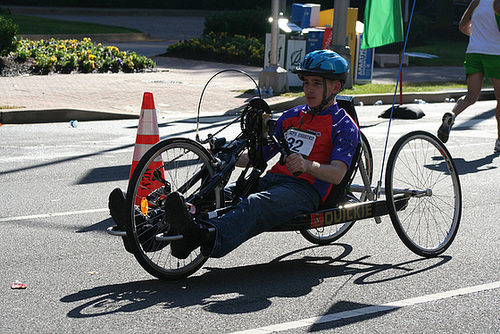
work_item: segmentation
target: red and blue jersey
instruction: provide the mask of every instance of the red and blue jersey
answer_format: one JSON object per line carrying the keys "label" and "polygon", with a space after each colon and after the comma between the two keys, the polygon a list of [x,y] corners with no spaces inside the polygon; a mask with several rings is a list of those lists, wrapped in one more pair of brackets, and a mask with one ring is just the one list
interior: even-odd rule
{"label": "red and blue jersey", "polygon": [[[344,162],[349,168],[359,141],[359,129],[355,122],[345,111],[334,104],[334,105],[321,111],[320,113],[314,114],[306,113],[311,109],[306,105],[298,106],[283,113],[277,121],[275,136],[279,140],[291,129],[300,136],[312,138],[313,142],[312,149],[308,150],[308,154],[307,159],[322,164],[330,164],[331,161],[336,160]],[[317,190],[323,201],[328,197],[332,184],[318,179],[307,173],[303,173],[297,177],[307,181]],[[270,170],[271,173],[278,173],[292,176],[287,167],[276,163]],[[277,148],[268,147],[265,151],[265,156],[269,159],[273,156],[278,153]]]}

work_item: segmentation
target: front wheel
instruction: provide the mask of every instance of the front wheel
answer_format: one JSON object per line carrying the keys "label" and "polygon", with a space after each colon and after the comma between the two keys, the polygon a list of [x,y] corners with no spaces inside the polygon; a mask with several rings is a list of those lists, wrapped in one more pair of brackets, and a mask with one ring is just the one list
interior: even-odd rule
{"label": "front wheel", "polygon": [[[452,243],[456,235],[460,223],[462,203],[460,182],[456,168],[449,152],[439,139],[433,135],[424,131],[414,131],[405,135],[398,140],[391,151],[388,162],[385,180],[388,209],[394,227],[399,237],[409,249],[420,256],[429,257],[434,257],[444,252]],[[407,203],[402,208],[396,209],[395,200],[396,196],[406,196]]]}
{"label": "front wheel", "polygon": [[[181,260],[172,256],[168,241],[156,241],[155,236],[161,233],[169,234],[170,226],[164,221],[165,213],[163,207],[163,201],[170,192],[177,191],[187,199],[193,200],[195,194],[210,180],[214,173],[211,154],[202,146],[192,140],[181,138],[173,138],[159,142],[146,152],[137,165],[130,180],[127,192],[127,205],[129,209],[127,217],[127,235],[136,259],[145,270],[155,277],[165,280],[173,280],[187,277],[199,269],[207,261],[198,248],[187,259]],[[197,207],[211,209],[219,208],[222,201],[220,189],[216,189],[204,202],[196,203]]]}

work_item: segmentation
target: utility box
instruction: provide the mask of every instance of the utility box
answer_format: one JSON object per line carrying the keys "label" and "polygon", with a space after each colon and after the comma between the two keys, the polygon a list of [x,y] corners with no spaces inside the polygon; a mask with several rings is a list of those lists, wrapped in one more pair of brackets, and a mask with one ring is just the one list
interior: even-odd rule
{"label": "utility box", "polygon": [[320,4],[316,4],[308,3],[304,5],[311,8],[310,22],[310,26],[308,27],[315,27],[319,25],[319,19],[321,6]]}
{"label": "utility box", "polygon": [[[278,59],[278,64],[289,72],[287,73],[288,79],[288,86],[293,87],[302,86],[302,82],[298,78],[296,74],[291,73],[305,56],[307,52],[307,41],[304,35],[295,35],[279,34],[279,41],[277,53]],[[270,67],[271,39],[271,35],[269,32],[266,36],[265,45],[264,68]]]}
{"label": "utility box", "polygon": [[301,60],[305,57],[307,48],[305,39],[288,39],[287,43],[287,47],[285,64],[285,68],[288,72],[288,79],[290,87],[298,87],[302,86],[302,82],[295,73],[291,72],[300,64]]}
{"label": "utility box", "polygon": [[[278,43],[278,48],[277,53],[278,63],[281,67],[285,68],[285,63],[286,41],[286,35],[284,34],[279,34]],[[265,40],[264,68],[266,68],[270,66],[271,54],[271,34],[267,32]]]}
{"label": "utility box", "polygon": [[325,31],[321,29],[310,29],[307,34],[307,47],[306,52],[308,53],[316,50],[320,50],[323,49],[323,43]]}
{"label": "utility box", "polygon": [[296,24],[302,28],[306,28],[313,27],[317,26],[319,24],[320,10],[320,4],[311,4],[313,3],[304,4],[292,3],[292,10],[290,18],[291,22]]}
{"label": "utility box", "polygon": [[332,28],[326,27],[315,27],[317,28],[307,29],[307,53],[318,50],[326,49],[331,46],[332,40]]}
{"label": "utility box", "polygon": [[290,19],[291,22],[296,24],[301,27],[304,28],[310,27],[312,7],[306,7],[305,5],[301,4],[293,3],[292,5],[292,9]]}

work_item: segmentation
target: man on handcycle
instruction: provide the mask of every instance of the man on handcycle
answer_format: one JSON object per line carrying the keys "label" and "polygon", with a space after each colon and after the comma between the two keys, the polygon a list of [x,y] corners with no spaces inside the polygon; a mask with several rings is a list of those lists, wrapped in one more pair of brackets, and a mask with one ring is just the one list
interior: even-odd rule
{"label": "man on handcycle", "polygon": [[[288,221],[298,215],[317,211],[321,203],[326,200],[334,184],[339,184],[351,165],[360,136],[359,129],[351,117],[337,105],[336,95],[343,87],[349,71],[348,62],[334,51],[318,50],[308,54],[293,72],[297,74],[302,81],[307,104],[285,111],[277,121],[275,135],[278,140],[285,138],[292,153],[285,158],[285,165],[277,163],[263,176],[259,178],[255,192],[244,198],[227,212],[220,216],[203,222],[195,221],[189,211],[184,199],[177,191],[167,195],[164,206],[166,222],[170,224],[168,235],[182,235],[183,239],[175,240],[170,243],[172,255],[181,259],[187,258],[192,251],[201,246],[201,253],[207,257],[221,257],[227,254],[249,239],[263,232],[268,231]],[[123,226],[123,216],[125,211],[125,199],[122,190],[112,191],[109,204],[111,215],[119,227]],[[280,151],[276,146],[266,146],[264,150],[264,157],[267,162]],[[237,165],[244,168],[250,161],[248,154],[244,153],[239,158]]]}

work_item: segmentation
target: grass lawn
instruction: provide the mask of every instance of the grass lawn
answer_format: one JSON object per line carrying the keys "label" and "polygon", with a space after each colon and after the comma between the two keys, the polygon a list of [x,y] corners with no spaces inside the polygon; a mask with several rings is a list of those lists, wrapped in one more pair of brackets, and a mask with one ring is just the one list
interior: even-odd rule
{"label": "grass lawn", "polygon": [[[416,92],[426,92],[447,90],[466,89],[466,82],[435,82],[429,83],[423,82],[421,83],[403,83],[403,93]],[[369,84],[359,85],[355,84],[352,89],[346,89],[342,91],[343,96],[344,95],[377,94],[390,93],[394,93],[396,86],[391,84]],[[399,94],[399,87],[398,92]]]}
{"label": "grass lawn", "polygon": [[[466,89],[466,82],[423,82],[421,83],[403,83],[403,93],[427,92],[449,90]],[[339,94],[344,95],[352,95],[373,94],[371,95],[390,93],[394,93],[395,89],[395,84],[367,84],[361,85],[355,84],[352,89],[345,89]],[[300,87],[292,87],[292,90],[288,93],[281,94],[282,96],[295,97],[305,96],[302,90]],[[484,83],[486,87],[490,86],[489,81]],[[398,89],[398,95],[399,93],[399,87]]]}
{"label": "grass lawn", "polygon": [[81,22],[69,21],[45,18],[18,15],[0,14],[4,18],[12,20],[12,22],[19,26],[18,34],[92,34],[115,33],[141,33],[141,31],[135,29],[97,24]]}
{"label": "grass lawn", "polygon": [[426,53],[438,56],[438,58],[428,59],[414,57],[410,57],[410,65],[423,66],[463,66],[463,63],[468,42],[466,41],[447,40],[439,39],[435,39],[433,40],[429,40],[426,45],[416,47],[408,48],[406,52],[419,52]]}
{"label": "grass lawn", "polygon": [[[463,63],[468,43],[468,38],[464,35],[459,35],[450,36],[450,38],[440,37],[430,37],[423,42],[422,45],[416,46],[407,45],[406,52],[416,52],[429,54],[437,56],[439,57],[431,59],[413,57],[409,57],[410,66],[463,66]],[[376,48],[375,54],[380,53],[399,54],[399,44],[396,43],[391,44]]]}

